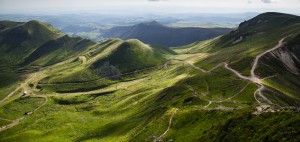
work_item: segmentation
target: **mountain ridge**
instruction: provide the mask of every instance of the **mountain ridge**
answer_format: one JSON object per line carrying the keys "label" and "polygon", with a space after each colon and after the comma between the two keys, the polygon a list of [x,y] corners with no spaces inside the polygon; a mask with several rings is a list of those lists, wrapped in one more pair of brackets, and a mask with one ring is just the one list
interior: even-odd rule
{"label": "mountain ridge", "polygon": [[142,23],[131,26],[118,27],[114,27],[104,32],[104,36],[109,37],[114,37],[124,39],[124,40],[129,39],[138,39],[145,43],[150,44],[157,45],[161,45],[169,47],[183,45],[191,43],[196,41],[203,40],[218,36],[227,32],[231,31],[231,29],[227,28],[203,28],[189,27],[185,28],[177,27],[176,28],[172,27],[168,27],[161,24],[156,21],[149,21],[151,22]]}

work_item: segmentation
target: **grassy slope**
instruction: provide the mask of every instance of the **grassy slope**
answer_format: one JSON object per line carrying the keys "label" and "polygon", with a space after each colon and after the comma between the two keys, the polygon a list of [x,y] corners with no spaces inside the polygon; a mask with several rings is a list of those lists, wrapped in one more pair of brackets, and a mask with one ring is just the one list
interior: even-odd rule
{"label": "grassy slope", "polygon": [[[86,94],[69,95],[59,94],[55,96],[49,96],[47,104],[34,114],[26,117],[19,125],[0,133],[0,141],[130,141],[152,141],[167,129],[170,117],[176,108],[180,109],[173,119],[173,125],[169,132],[163,137],[163,141],[232,141],[296,141],[299,137],[299,112],[286,112],[264,113],[260,115],[251,114],[257,104],[254,99],[253,92],[258,88],[255,84],[242,80],[223,68],[218,68],[210,74],[203,73],[182,62],[174,61],[169,63],[166,68],[153,70],[148,72],[155,75],[131,81],[117,81],[102,87],[97,94]],[[198,61],[197,65],[209,69],[220,62],[231,59],[231,65],[247,74],[253,57],[262,51],[275,45],[277,41],[273,41],[268,44],[263,45],[264,41],[278,40],[282,38],[275,34],[265,37],[268,33],[251,36],[246,40],[234,45],[226,45],[222,38],[215,39],[208,47],[202,42],[187,48],[174,49],[181,54],[192,48],[184,57],[180,55],[168,55],[167,58],[185,58]],[[71,82],[86,81],[95,77],[91,71],[92,64],[98,61],[109,59],[119,59],[115,65],[122,67],[122,61],[129,59],[116,56],[124,41],[114,39],[92,47],[82,55],[88,59],[85,63],[78,60],[71,60],[60,65],[45,68],[44,73],[51,78],[46,78],[41,81],[46,83],[61,82],[66,80]],[[1,108],[0,115],[4,118],[15,118],[23,112],[38,106],[32,105],[18,108],[19,113],[4,113],[12,110],[25,100],[20,99],[8,104]],[[149,54],[154,53],[148,47],[140,49],[134,46],[130,46],[129,50],[124,50],[130,54],[123,55],[135,55],[142,52]],[[62,84],[58,84],[54,87],[44,87],[43,93],[46,97],[48,92],[54,92],[63,88],[70,90],[77,87],[70,84],[70,89]],[[209,57],[197,58],[188,58],[199,54],[190,54],[191,53],[204,52]],[[288,24],[289,32],[285,29],[276,32],[282,32],[291,33],[295,28]],[[100,86],[94,82],[86,86],[79,84],[85,88],[89,88],[93,85]],[[138,65],[148,63],[137,58]],[[206,108],[210,101],[223,101],[224,102],[214,102]],[[139,45],[134,41],[130,41],[134,45]],[[40,104],[41,100],[31,104]],[[235,66],[240,62],[241,67]],[[101,93],[101,90],[110,90]],[[197,45],[202,48],[197,49]],[[234,57],[231,55],[239,55]]]}
{"label": "grassy slope", "polygon": [[[300,29],[300,19],[298,16],[276,13],[264,13],[250,20],[240,24],[239,28],[227,35],[218,38],[189,45],[182,47],[175,48],[175,51],[181,54],[203,53],[208,54],[208,57],[203,60],[199,60],[195,65],[208,69],[222,62],[230,62],[230,66],[246,75],[250,74],[251,66],[255,57],[262,52],[275,46],[279,40],[285,37],[298,34]],[[266,56],[263,62],[259,62],[259,67],[257,73],[261,78],[279,74],[278,77],[273,78],[264,82],[264,83],[278,91],[280,95],[274,95],[274,100],[283,99],[284,104],[288,104],[288,102],[294,105],[296,104],[290,99],[295,99],[299,100],[298,90],[299,86],[299,77],[292,74],[279,62],[274,59],[266,59],[273,57]],[[237,43],[233,44],[241,35],[244,39]],[[294,47],[293,51],[288,52],[297,52],[298,49],[293,41]],[[286,95],[286,100],[282,97],[282,93]],[[292,41],[286,41],[292,44]],[[280,85],[284,82],[284,86]],[[294,41],[298,41],[295,38]],[[286,45],[289,46],[293,45]]]}
{"label": "grassy slope", "polygon": [[[1,133],[1,141],[71,141],[82,141],[86,140],[91,141],[153,141],[153,136],[159,136],[166,130],[169,119],[175,107],[180,109],[174,118],[173,128],[167,134],[164,139],[166,141],[170,139],[174,141],[196,141],[198,140],[213,141],[221,139],[223,137],[214,137],[216,133],[224,134],[222,130],[225,129],[229,132],[224,136],[229,138],[233,137],[237,140],[245,138],[255,134],[260,136],[257,140],[263,140],[267,138],[278,137],[290,140],[298,138],[292,135],[298,131],[298,127],[289,127],[299,120],[298,115],[286,113],[271,113],[258,116],[250,114],[253,110],[251,106],[253,102],[252,93],[256,87],[255,85],[250,85],[246,90],[236,97],[223,103],[215,103],[211,108],[218,106],[224,106],[236,108],[242,107],[249,108],[235,111],[211,110],[203,110],[202,107],[208,104],[207,100],[218,100],[227,98],[240,90],[247,82],[242,83],[231,73],[223,69],[216,70],[213,75],[203,74],[187,65],[183,65],[180,63],[174,63],[165,69],[158,71],[156,75],[131,86],[111,92],[91,95],[63,96],[52,97],[45,107],[31,116],[29,116],[19,125]],[[252,130],[246,135],[244,134],[236,135],[236,131],[234,126],[243,123],[242,128]],[[207,79],[211,93],[207,96],[200,95],[207,92],[207,86],[203,83]],[[274,131],[284,127],[290,135],[286,136],[282,135],[281,131]],[[280,125],[271,129],[266,129],[274,124],[275,121],[283,121]],[[1,115],[5,118],[12,118],[16,115],[11,113]],[[200,94],[195,94],[185,86],[190,86]],[[13,109],[14,105],[7,105],[3,111]],[[290,121],[284,121],[285,115],[289,115]],[[17,110],[23,112],[29,110],[25,108],[21,108]],[[223,79],[216,79],[214,74],[219,75]],[[260,135],[260,131],[268,131],[264,135]],[[265,117],[271,120],[270,123],[266,123]],[[233,84],[228,86],[222,84]],[[252,123],[256,124],[251,128]]]}
{"label": "grassy slope", "polygon": [[[177,48],[174,50],[180,53],[210,53],[211,56],[202,61],[198,61],[197,65],[205,68],[209,68],[223,61],[231,61],[231,65],[237,70],[241,71],[245,74],[249,74],[250,67],[253,60],[255,56],[265,50],[275,46],[280,39],[284,37],[299,31],[299,25],[300,19],[298,16],[294,16],[286,14],[274,13],[264,13],[250,20],[240,24],[239,28],[224,36],[210,40],[192,44],[191,45]],[[242,36],[245,39],[235,44],[233,43]]]}
{"label": "grassy slope", "polygon": [[133,71],[144,68],[151,67],[156,65],[160,65],[166,60],[161,53],[161,51],[151,47],[137,40],[129,40],[124,42],[113,52],[113,53],[106,58],[98,61],[94,63],[94,67],[97,67],[102,66],[103,63],[108,62],[112,65],[119,69],[122,72],[128,72]]}
{"label": "grassy slope", "polygon": [[33,71],[37,69],[41,66],[49,66],[68,59],[73,57],[74,58],[79,56],[79,54],[83,54],[90,48],[99,44],[94,42],[80,38],[75,38],[64,35],[50,25],[37,21],[30,21],[26,23],[20,23],[8,21],[2,21],[0,24],[1,25],[6,28],[1,31],[0,34],[1,38],[0,43],[1,48],[0,49],[0,67],[1,75],[6,77],[1,77],[0,84],[1,91],[0,95],[2,99],[8,94],[13,91],[21,80],[21,76],[26,76],[27,73]]}
{"label": "grassy slope", "polygon": [[7,65],[15,65],[20,63],[35,50],[40,46],[47,42],[47,41],[55,39],[63,34],[58,31],[51,26],[37,21],[29,21],[31,22],[24,23],[12,28],[5,29],[0,32],[1,42],[0,40],[1,50],[0,54],[1,56],[1,64],[2,66]]}
{"label": "grassy slope", "polygon": [[[259,65],[259,67],[257,71],[257,74],[262,77],[266,77],[273,76],[273,77],[268,79],[264,82],[266,85],[276,89],[277,91],[282,92],[290,97],[290,99],[296,100],[300,100],[300,96],[299,94],[300,90],[299,73],[300,61],[299,63],[300,52],[299,48],[300,44],[300,38],[299,33],[293,36],[289,37],[286,41],[288,43],[279,49],[274,51],[274,52],[268,54],[264,57],[262,59]],[[290,62],[292,66],[289,68],[289,64]],[[273,96],[275,97],[279,97],[280,99],[280,96]]]}
{"label": "grassy slope", "polygon": [[[119,39],[111,39],[102,43],[91,48],[85,53],[82,55],[88,60],[84,63],[77,61],[71,61],[68,65],[64,65],[58,70],[53,70],[46,73],[50,75],[49,76],[40,81],[42,87],[48,89],[48,91],[61,92],[73,92],[81,90],[91,90],[107,86],[117,81],[112,81],[107,78],[101,74],[96,74],[95,70],[102,67],[104,63],[109,62],[110,66],[115,66],[122,74],[150,67],[157,66],[156,69],[166,61],[165,55],[174,54],[171,50],[159,47],[151,47],[140,42],[141,41],[135,40],[123,41]],[[129,80],[133,78],[140,78],[146,75],[152,71],[150,70],[144,70],[146,71],[141,71],[134,74],[122,76],[119,81]],[[64,84],[66,83],[74,83],[72,84]],[[152,70],[156,70],[154,67]]]}
{"label": "grassy slope", "polygon": [[54,40],[52,40],[46,43],[37,49],[31,54],[27,57],[23,63],[25,65],[29,64],[41,66],[48,66],[65,60],[71,57],[75,57],[79,55],[78,54],[92,46],[93,46],[98,43],[87,40],[80,38],[76,38],[70,37],[67,35],[64,36]]}

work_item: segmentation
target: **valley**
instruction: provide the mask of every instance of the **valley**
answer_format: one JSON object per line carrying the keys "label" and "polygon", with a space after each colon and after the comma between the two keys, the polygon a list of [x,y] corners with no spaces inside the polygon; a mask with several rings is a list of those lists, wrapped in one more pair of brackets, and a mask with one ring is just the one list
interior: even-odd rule
{"label": "valley", "polygon": [[300,17],[288,14],[270,12],[261,14],[240,24],[238,28],[226,34],[213,36],[209,39],[171,48],[145,43],[131,37],[127,40],[113,38],[100,42],[93,41],[78,37],[71,37],[59,31],[50,25],[39,21],[33,21],[21,23],[13,22],[6,23],[0,32],[0,42],[1,76],[6,76],[6,80],[1,80],[0,88],[1,92],[0,111],[0,141],[6,142],[16,141],[20,142],[25,141],[131,141],[241,141],[295,141],[299,140],[300,100],[299,92],[300,81],[299,74],[300,66],[299,45]]}

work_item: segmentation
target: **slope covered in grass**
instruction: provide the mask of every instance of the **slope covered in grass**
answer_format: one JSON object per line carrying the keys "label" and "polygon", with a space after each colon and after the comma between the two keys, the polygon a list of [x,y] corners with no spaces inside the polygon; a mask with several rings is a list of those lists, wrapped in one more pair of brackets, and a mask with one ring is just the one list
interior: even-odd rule
{"label": "slope covered in grass", "polygon": [[[12,123],[19,122],[15,126],[0,132],[0,141],[101,141],[105,142],[116,141],[126,142],[131,141],[174,141],[179,142],[188,141],[297,141],[299,137],[299,103],[297,91],[299,87],[299,67],[298,58],[299,24],[296,16],[274,13],[265,13],[243,24],[235,31],[224,36],[206,41],[200,42],[173,49],[179,54],[174,54],[172,50],[144,44],[137,40],[110,39],[102,43],[93,44],[73,57],[57,64],[42,68],[33,79],[21,85],[21,93],[25,90],[32,93],[25,97],[21,97],[17,95],[4,103],[0,102],[4,106],[0,108],[0,126],[6,126]],[[255,76],[249,76],[255,59],[258,55],[263,55],[258,61],[257,67],[254,71]],[[282,47],[272,51],[262,54],[275,46],[279,40],[289,35],[282,43]],[[68,51],[54,48],[56,46],[46,46],[51,48],[49,52],[62,51]],[[35,64],[49,54],[43,53],[39,59],[33,59]],[[30,115],[21,115],[28,111],[35,111]],[[154,67],[146,71],[140,69]],[[235,40],[242,35],[242,40]],[[263,79],[261,78],[271,76],[271,78]],[[272,29],[268,26],[278,27]],[[244,36],[244,33],[252,33]],[[61,45],[59,41],[56,45]]]}
{"label": "slope covered in grass", "polygon": [[206,41],[200,42],[185,46],[173,49],[180,54],[186,54],[203,53],[208,54],[208,57],[203,60],[198,60],[196,65],[208,69],[222,62],[229,62],[231,67],[239,71],[245,75],[250,75],[250,71],[252,67],[255,57],[265,51],[274,47],[281,39],[285,38],[283,47],[269,53],[262,57],[258,62],[258,67],[255,71],[258,77],[262,78],[267,77],[272,77],[263,81],[265,84],[273,89],[270,94],[266,93],[267,97],[274,102],[285,104],[295,105],[299,105],[299,85],[300,81],[299,76],[299,59],[300,55],[298,55],[299,46],[298,39],[299,41],[300,21],[300,17],[292,15],[279,13],[264,13],[250,20],[244,22],[240,24],[239,28],[224,36]]}
{"label": "slope covered in grass", "polygon": [[277,94],[273,96],[275,100],[277,98],[281,98],[282,94],[286,94],[292,100],[296,100],[300,101],[300,94],[299,96],[300,88],[300,59],[300,37],[299,32],[287,38],[286,43],[283,47],[273,51],[263,57],[260,62],[257,71],[260,77],[270,77],[265,80],[265,84],[277,90]]}
{"label": "slope covered in grass", "polygon": [[29,21],[29,22],[21,24],[17,26],[3,30],[0,33],[1,40],[0,41],[1,48],[0,52],[1,58],[1,65],[15,65],[21,63],[24,59],[26,57],[39,47],[50,40],[54,40],[62,35],[59,31],[55,29],[51,26],[47,24],[39,22],[40,21]]}
{"label": "slope covered in grass", "polygon": [[75,57],[79,55],[78,54],[92,46],[96,45],[96,43],[86,39],[69,37],[68,34],[57,39],[49,41],[41,46],[28,56],[22,64],[23,65],[34,64],[32,65],[44,66],[51,65],[67,59],[71,57]]}
{"label": "slope covered in grass", "polygon": [[98,68],[102,66],[106,63],[115,67],[122,72],[128,72],[149,67],[155,66],[163,64],[166,60],[160,50],[157,49],[143,43],[137,40],[128,40],[126,41],[125,41],[114,51],[107,57],[98,61],[93,64],[94,68]]}
{"label": "slope covered in grass", "polygon": [[65,60],[71,57],[79,56],[78,54],[92,46],[96,45],[97,43],[82,38],[70,37],[61,33],[61,32],[54,28],[50,25],[37,21],[31,21],[24,23],[2,21],[3,25],[13,25],[9,27],[11,28],[6,28],[0,32],[0,41],[1,49],[0,47],[1,62],[0,60],[2,66],[13,65],[18,65],[25,66],[30,64],[40,66],[44,66],[57,63]]}
{"label": "slope covered in grass", "polygon": [[236,69],[244,73],[244,74],[248,74],[253,60],[255,56],[264,51],[273,47],[283,38],[295,34],[300,30],[300,25],[299,27],[300,20],[299,16],[292,15],[279,13],[269,13],[261,14],[254,18],[250,20],[241,23],[239,27],[234,31],[228,34],[221,37],[202,42],[196,43],[186,46],[175,48],[175,51],[182,54],[185,53],[208,53],[213,55],[202,62],[200,61],[198,65],[209,68],[209,66],[217,63],[221,61],[232,61],[232,66]]}

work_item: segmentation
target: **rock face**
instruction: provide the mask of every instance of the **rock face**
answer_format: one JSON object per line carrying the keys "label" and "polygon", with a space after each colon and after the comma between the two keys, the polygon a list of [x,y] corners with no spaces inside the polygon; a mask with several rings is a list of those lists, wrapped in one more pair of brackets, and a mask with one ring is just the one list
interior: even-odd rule
{"label": "rock face", "polygon": [[272,57],[273,57],[281,62],[288,71],[296,75],[299,75],[300,73],[300,62],[299,55],[297,55],[297,51],[299,53],[300,46],[299,45],[294,47],[288,48],[281,48],[270,53]]}
{"label": "rock face", "polygon": [[234,44],[241,42],[244,38],[243,37],[243,36],[241,36],[233,42],[231,43]]}

